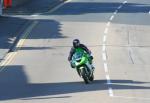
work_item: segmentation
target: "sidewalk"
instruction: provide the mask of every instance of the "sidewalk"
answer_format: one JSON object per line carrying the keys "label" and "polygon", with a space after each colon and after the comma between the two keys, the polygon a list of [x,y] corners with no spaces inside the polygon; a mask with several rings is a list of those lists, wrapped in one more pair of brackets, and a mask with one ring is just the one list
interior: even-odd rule
{"label": "sidewalk", "polygon": [[29,16],[36,13],[41,13],[46,12],[54,7],[59,4],[63,2],[62,0],[38,0],[40,2],[37,2],[37,0],[33,0],[32,1],[25,4],[21,6],[13,8],[14,9],[8,9],[4,11],[4,15],[8,15],[6,16],[0,17],[0,62],[10,50],[16,44],[20,37],[21,33],[23,33],[23,32],[32,21],[26,19],[14,17],[9,17],[9,15],[18,15],[16,14],[23,15],[29,15]]}
{"label": "sidewalk", "polygon": [[15,15],[27,15],[38,14],[46,12],[52,8],[65,1],[67,0],[31,0],[22,5],[15,7],[9,8],[4,10],[4,14],[5,14],[13,15],[11,14]]}

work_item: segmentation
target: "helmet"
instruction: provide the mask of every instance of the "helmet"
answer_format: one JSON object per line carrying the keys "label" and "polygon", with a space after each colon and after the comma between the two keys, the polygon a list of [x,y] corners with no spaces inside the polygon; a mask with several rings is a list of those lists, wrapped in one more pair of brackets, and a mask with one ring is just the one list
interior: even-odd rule
{"label": "helmet", "polygon": [[74,39],[73,42],[73,47],[75,48],[79,46],[80,45],[80,41],[78,39]]}

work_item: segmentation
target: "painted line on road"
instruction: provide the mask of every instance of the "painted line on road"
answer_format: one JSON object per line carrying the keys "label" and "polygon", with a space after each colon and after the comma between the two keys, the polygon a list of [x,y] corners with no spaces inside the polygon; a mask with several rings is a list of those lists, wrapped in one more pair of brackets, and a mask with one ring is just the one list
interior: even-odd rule
{"label": "painted line on road", "polygon": [[103,59],[105,62],[107,59],[106,53],[102,53]]}
{"label": "painted line on road", "polygon": [[[0,72],[1,72],[6,68],[6,64],[7,66],[11,61],[12,63],[12,61],[17,54],[18,53],[17,50],[19,50],[23,45],[26,39],[29,35],[30,33],[33,29],[38,23],[38,21],[34,21],[25,31],[23,34],[24,34],[19,41],[16,46],[16,48],[13,48],[16,50],[13,52],[8,53],[4,59],[4,60],[1,61],[0,66]],[[61,7],[68,2],[72,1],[71,0],[67,0],[69,1],[66,1],[63,3],[54,8],[47,12],[51,13],[55,11],[56,10]],[[35,16],[35,17],[39,15],[34,14],[31,16]]]}
{"label": "painted line on road", "polygon": [[149,13],[150,15],[150,10]]}
{"label": "painted line on road", "polygon": [[105,34],[109,33],[108,32],[108,28],[106,26],[104,33]]}
{"label": "painted line on road", "polygon": [[109,94],[110,97],[113,97],[114,95],[112,87],[109,85],[112,84],[111,81],[110,77],[108,73],[108,69],[109,71],[108,66],[107,59],[106,50],[106,46],[107,36],[109,28],[110,25],[112,20],[113,20],[115,16],[123,6],[123,5],[127,3],[127,1],[125,1],[120,5],[119,5],[117,9],[114,11],[113,15],[110,16],[112,17],[110,17],[108,22],[107,23],[104,31],[103,40],[102,53],[102,57],[104,64],[104,70],[106,74],[105,74],[107,82]]}
{"label": "painted line on road", "polygon": [[124,5],[120,5],[117,9],[121,9],[123,6]]}
{"label": "painted line on road", "polygon": [[68,0],[64,2],[54,8],[53,9],[48,11],[47,13],[51,13],[62,7],[62,6],[71,1],[73,0]]}
{"label": "painted line on road", "polygon": [[109,87],[109,95],[110,97],[114,97],[114,94],[112,88]]}
{"label": "painted line on road", "polygon": [[112,21],[114,17],[114,15],[112,15],[109,20]]}
{"label": "painted line on road", "polygon": [[111,23],[112,22],[108,22],[107,25],[107,27],[109,27]]}
{"label": "painted line on road", "polygon": [[134,97],[122,96],[115,96],[117,95],[113,96],[113,98],[118,98],[127,99],[131,99],[144,100],[150,100],[150,98],[138,97]]}
{"label": "painted line on road", "polygon": [[30,16],[35,17],[40,16],[37,14],[33,14]]}
{"label": "painted line on road", "polygon": [[105,34],[103,37],[103,42],[107,42],[106,41],[107,36]]}
{"label": "painted line on road", "polygon": [[124,1],[123,4],[126,4],[127,2],[128,1]]}
{"label": "painted line on road", "polygon": [[102,51],[105,52],[106,50],[106,46],[104,44],[102,47]]}
{"label": "painted line on road", "polygon": [[107,63],[104,63],[104,67],[105,73],[108,73],[108,67]]}
{"label": "painted line on road", "polygon": [[115,16],[118,12],[118,11],[117,9],[114,13]]}
{"label": "painted line on road", "polygon": [[107,84],[111,84],[110,76],[107,74],[106,73]]}
{"label": "painted line on road", "polygon": [[25,30],[26,31],[22,34],[24,34],[21,38],[23,39],[20,39],[16,46],[17,47],[13,49],[15,49],[14,52],[12,52],[8,53],[4,60],[4,61],[1,62],[0,67],[0,72],[1,72],[5,69],[6,65],[8,65],[11,61],[12,63],[12,61],[18,52],[16,51],[18,50],[22,47],[27,37],[33,29],[37,24],[39,22],[35,21]]}

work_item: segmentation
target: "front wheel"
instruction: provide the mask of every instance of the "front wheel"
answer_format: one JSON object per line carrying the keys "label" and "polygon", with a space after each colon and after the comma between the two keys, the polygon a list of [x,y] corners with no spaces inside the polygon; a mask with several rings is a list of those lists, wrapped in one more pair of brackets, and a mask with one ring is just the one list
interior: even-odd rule
{"label": "front wheel", "polygon": [[81,70],[81,74],[83,79],[85,83],[86,84],[88,84],[92,81],[90,80],[89,79],[89,78],[87,74],[85,69],[87,68],[82,68]]}
{"label": "front wheel", "polygon": [[88,79],[91,81],[95,80],[94,79],[94,75],[92,73],[92,76]]}

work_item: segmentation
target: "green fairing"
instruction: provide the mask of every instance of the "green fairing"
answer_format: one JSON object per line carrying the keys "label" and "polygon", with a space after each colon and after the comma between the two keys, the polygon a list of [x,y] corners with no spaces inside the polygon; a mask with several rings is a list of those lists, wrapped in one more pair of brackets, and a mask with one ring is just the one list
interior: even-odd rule
{"label": "green fairing", "polygon": [[81,48],[77,48],[76,47],[75,52],[85,53],[82,55],[84,55],[81,60],[79,64],[77,65],[79,66],[86,63],[88,60],[88,54]]}

